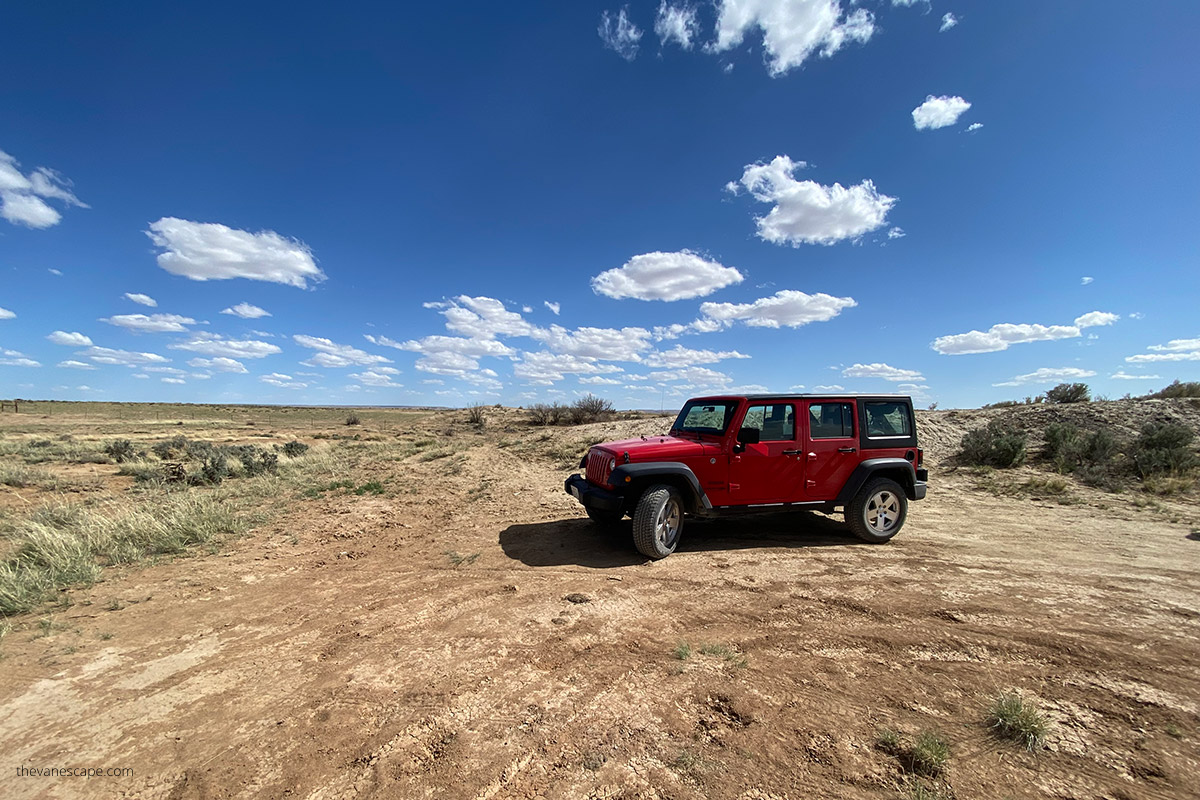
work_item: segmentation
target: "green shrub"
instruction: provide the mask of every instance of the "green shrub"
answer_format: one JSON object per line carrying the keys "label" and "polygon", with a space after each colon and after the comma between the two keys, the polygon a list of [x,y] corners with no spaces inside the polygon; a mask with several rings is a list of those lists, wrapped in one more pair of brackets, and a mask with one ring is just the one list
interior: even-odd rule
{"label": "green shrub", "polygon": [[214,452],[203,461],[198,475],[193,475],[194,481],[206,485],[219,485],[230,472],[226,456],[219,452]]}
{"label": "green shrub", "polygon": [[135,457],[135,450],[130,440],[126,439],[118,439],[110,442],[106,444],[103,450],[105,454],[111,458],[117,463],[122,463],[131,460]]}
{"label": "green shrub", "polygon": [[599,421],[605,419],[614,412],[614,407],[610,401],[589,394],[573,403],[569,410],[570,419],[572,424],[581,424]]}
{"label": "green shrub", "polygon": [[1049,390],[1045,394],[1046,401],[1050,403],[1063,404],[1086,402],[1090,402],[1090,390],[1087,384],[1079,383],[1062,383]]}
{"label": "green shrub", "polygon": [[1158,392],[1148,395],[1149,397],[1166,399],[1177,398],[1191,398],[1200,397],[1200,382],[1191,382],[1181,383],[1178,379]]}
{"label": "green shrub", "polygon": [[1001,468],[1017,467],[1025,461],[1027,436],[1024,432],[1007,425],[1000,420],[994,419],[984,426],[970,431],[963,437],[957,457],[961,463],[974,466],[991,466]]}
{"label": "green shrub", "polygon": [[1032,702],[1025,701],[1014,692],[1005,692],[994,700],[987,715],[986,723],[996,737],[1021,743],[1030,752],[1042,746],[1049,724]]}
{"label": "green shrub", "polygon": [[347,417],[345,421],[345,425],[350,426],[356,426],[361,424],[361,421],[357,413],[351,412]]}
{"label": "green shrub", "polygon": [[1148,423],[1142,430],[1133,446],[1133,462],[1138,475],[1142,478],[1161,475],[1181,475],[1190,471],[1196,467],[1197,459],[1190,446],[1195,435],[1191,429],[1176,423]]}
{"label": "green shrub", "polygon": [[189,442],[187,438],[180,435],[154,444],[150,449],[160,460],[165,460],[180,459],[187,455],[187,451]]}
{"label": "green shrub", "polygon": [[284,454],[290,458],[297,458],[304,455],[310,449],[308,445],[298,441],[293,441],[286,443],[283,447]]}
{"label": "green shrub", "polygon": [[1045,434],[1046,441],[1043,456],[1060,473],[1074,473],[1082,480],[1093,485],[1108,485],[1117,468],[1114,460],[1121,449],[1116,437],[1105,427],[1089,433],[1069,423],[1052,423],[1047,428]]}

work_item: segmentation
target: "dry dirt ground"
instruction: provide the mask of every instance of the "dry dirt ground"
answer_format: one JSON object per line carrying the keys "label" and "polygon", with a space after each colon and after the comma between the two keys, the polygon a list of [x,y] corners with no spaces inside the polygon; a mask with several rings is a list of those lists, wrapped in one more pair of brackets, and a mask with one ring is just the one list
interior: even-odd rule
{"label": "dry dirt ground", "polygon": [[[383,495],[333,490],[288,495],[283,511],[218,551],[105,574],[101,583],[71,592],[71,606],[20,616],[0,646],[0,794],[7,798],[59,797],[534,798],[1180,798],[1200,796],[1200,545],[1193,499],[1142,504],[1072,484],[1064,497],[1018,488],[1031,469],[1000,476],[943,468],[936,444],[953,440],[963,421],[930,414],[932,476],[928,500],[912,505],[906,529],[888,546],[859,545],[836,518],[807,513],[688,523],[679,552],[650,563],[632,549],[628,521],[614,535],[594,528],[561,486],[586,442],[666,427],[657,419],[545,432],[519,424],[516,412],[495,410],[482,434],[464,424],[461,411],[430,414],[378,436],[380,448],[392,442],[452,444],[451,455],[372,457],[371,442],[308,442],[361,448],[352,480],[381,482]],[[990,736],[983,719],[996,694],[1010,688],[1037,702],[1052,722],[1045,747],[1033,753]],[[944,775],[920,788],[876,742],[884,730],[940,733],[951,747]],[[131,768],[133,776],[77,778],[20,776],[21,767]],[[8,507],[40,502],[42,491],[10,489]],[[44,434],[81,428],[62,416],[36,422]],[[124,491],[114,465],[87,465],[92,474]]]}

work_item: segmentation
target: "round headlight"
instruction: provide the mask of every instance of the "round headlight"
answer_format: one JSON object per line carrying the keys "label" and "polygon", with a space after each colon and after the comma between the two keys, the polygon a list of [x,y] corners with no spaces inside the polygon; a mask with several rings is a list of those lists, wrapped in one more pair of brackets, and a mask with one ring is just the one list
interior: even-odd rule
{"label": "round headlight", "polygon": [[616,459],[612,458],[609,463],[608,468],[611,471],[615,469],[616,465]]}

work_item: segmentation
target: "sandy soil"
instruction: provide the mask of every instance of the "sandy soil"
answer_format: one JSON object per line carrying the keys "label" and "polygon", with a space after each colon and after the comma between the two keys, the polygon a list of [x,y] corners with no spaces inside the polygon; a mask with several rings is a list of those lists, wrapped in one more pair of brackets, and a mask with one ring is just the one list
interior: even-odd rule
{"label": "sandy soil", "polygon": [[[450,459],[382,462],[361,467],[354,479],[383,481],[383,497],[337,492],[292,501],[290,510],[219,552],[107,575],[104,583],[72,592],[72,607],[48,613],[58,632],[43,636],[31,616],[0,644],[0,793],[6,797],[601,798],[890,798],[911,796],[900,764],[875,746],[879,729],[940,732],[952,753],[939,791],[958,798],[1179,798],[1200,796],[1200,538],[1187,522],[1193,503],[1136,508],[1113,496],[1073,486],[1068,501],[997,490],[995,477],[934,467],[928,500],[912,505],[906,529],[888,546],[859,545],[835,518],[808,513],[688,523],[679,553],[650,563],[632,549],[628,524],[612,534],[594,528],[563,490],[564,460],[513,445],[545,434],[496,424],[449,470]],[[1054,723],[1044,749],[1032,754],[990,736],[982,720],[993,697],[1009,688],[1037,701]],[[17,777],[18,767],[130,767],[133,776],[84,778]],[[540,446],[570,450],[563,442],[662,427],[653,420],[553,433]],[[433,416],[418,425],[436,434],[446,422]],[[690,658],[675,657],[679,643],[691,644]]]}

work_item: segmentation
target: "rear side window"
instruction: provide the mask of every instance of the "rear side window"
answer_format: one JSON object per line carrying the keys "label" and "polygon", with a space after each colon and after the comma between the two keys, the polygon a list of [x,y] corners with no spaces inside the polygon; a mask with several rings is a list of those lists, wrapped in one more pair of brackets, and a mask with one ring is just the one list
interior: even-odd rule
{"label": "rear side window", "polygon": [[831,402],[829,403],[814,403],[809,405],[810,438],[815,439],[840,438],[849,438],[854,436],[854,408],[851,403]]}
{"label": "rear side window", "polygon": [[913,433],[911,423],[911,419],[907,405],[899,402],[875,401],[865,401],[866,431],[868,438],[911,437]]}

